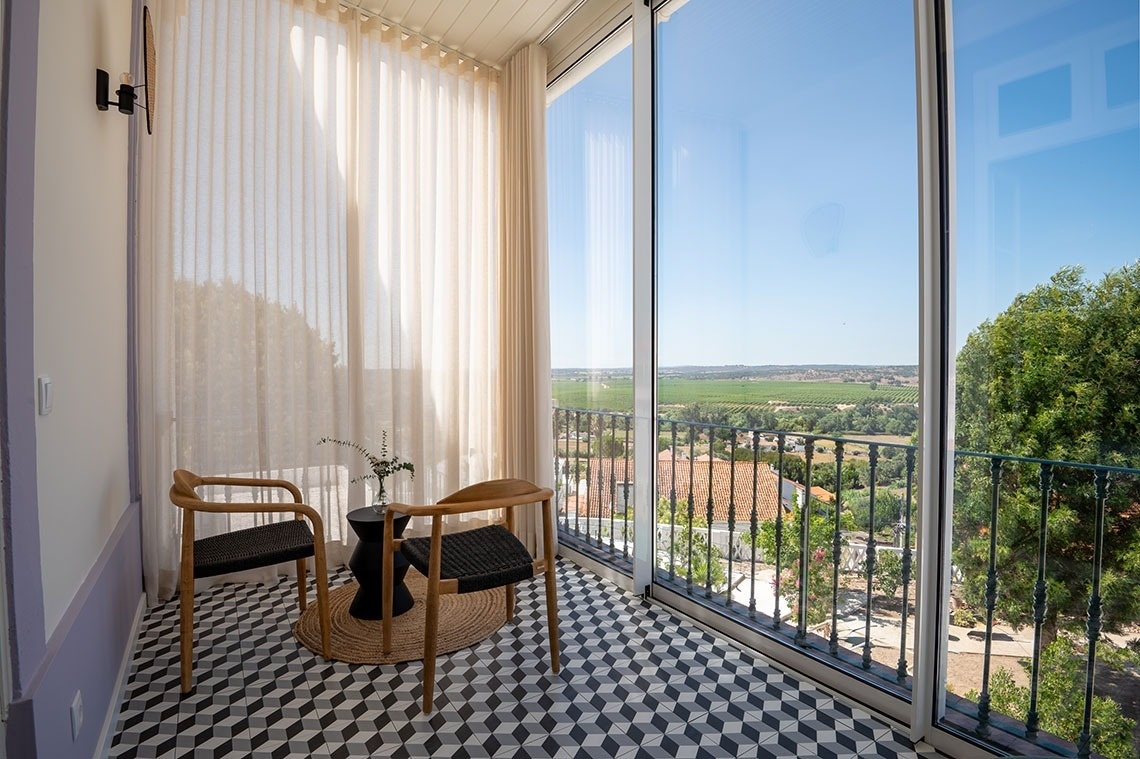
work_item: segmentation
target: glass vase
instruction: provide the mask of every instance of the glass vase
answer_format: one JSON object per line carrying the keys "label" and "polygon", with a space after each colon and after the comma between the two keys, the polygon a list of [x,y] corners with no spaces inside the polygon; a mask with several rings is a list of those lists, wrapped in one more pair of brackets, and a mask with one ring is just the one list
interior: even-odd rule
{"label": "glass vase", "polygon": [[374,500],[371,507],[376,514],[381,515],[385,513],[390,503],[388,494],[384,486],[384,482],[381,480],[378,485]]}

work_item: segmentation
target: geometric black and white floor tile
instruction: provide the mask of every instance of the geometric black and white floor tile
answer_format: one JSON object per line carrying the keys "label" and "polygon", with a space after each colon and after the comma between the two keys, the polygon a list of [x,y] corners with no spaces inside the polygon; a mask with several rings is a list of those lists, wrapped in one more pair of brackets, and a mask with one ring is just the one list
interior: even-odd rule
{"label": "geometric black and white floor tile", "polygon": [[[841,702],[714,635],[566,561],[559,564],[562,671],[550,674],[542,582],[520,584],[517,618],[475,647],[439,658],[433,714],[420,714],[420,661],[385,667],[326,662],[295,642],[291,629],[299,614],[289,580],[273,586],[228,584],[199,594],[195,622],[196,639],[195,690],[180,697],[176,600],[149,611],[144,621],[111,749],[110,757],[537,757],[630,757],[916,757],[908,738],[863,710]],[[351,579],[344,569],[330,578],[334,586]]]}

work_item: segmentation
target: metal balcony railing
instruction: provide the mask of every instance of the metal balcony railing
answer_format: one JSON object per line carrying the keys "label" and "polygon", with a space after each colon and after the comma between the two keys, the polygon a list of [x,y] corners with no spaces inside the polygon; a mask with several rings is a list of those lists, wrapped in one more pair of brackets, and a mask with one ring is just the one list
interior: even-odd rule
{"label": "metal balcony railing", "polygon": [[[748,429],[663,419],[658,422],[656,569],[658,582],[752,628],[832,657],[844,666],[860,670],[904,698],[909,696],[913,643],[913,613],[918,466],[916,446],[789,431]],[[1101,590],[1108,486],[1114,478],[1136,478],[1140,470],[962,451],[955,453],[955,539],[989,540],[985,566],[952,567],[952,586],[965,592],[965,574],[979,587],[985,623],[976,701],[949,694],[948,703],[982,737],[992,738],[991,727],[1063,754],[1067,746],[1081,757],[1090,756],[1097,649],[1102,627]],[[631,415],[559,407],[553,412],[560,538],[628,572],[632,551],[633,472]],[[1041,730],[1039,719],[1042,646],[1048,599],[1048,530],[1057,474],[1063,470],[1069,499],[1086,484],[1088,503],[1081,506],[1091,519],[1088,611],[1082,643],[1086,660],[1081,732],[1070,745]],[[1003,573],[998,534],[1004,504],[1036,504],[1035,581],[1023,615],[1033,623],[1028,708],[1024,714],[996,715],[992,712],[993,647]],[[874,601],[899,609],[888,621],[876,611]]]}

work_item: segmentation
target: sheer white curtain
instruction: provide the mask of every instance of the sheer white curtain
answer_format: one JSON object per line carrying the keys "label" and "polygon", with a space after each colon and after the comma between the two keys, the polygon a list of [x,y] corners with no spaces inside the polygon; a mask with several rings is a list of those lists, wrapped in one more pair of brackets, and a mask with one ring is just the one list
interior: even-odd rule
{"label": "sheer white curtain", "polygon": [[[504,213],[499,280],[503,296],[500,323],[499,445],[502,474],[553,488],[552,402],[549,321],[549,272],[547,264],[546,149],[545,119],[547,59],[545,49],[534,43],[518,51],[507,64],[503,74],[502,137],[504,148],[501,166],[500,192]],[[537,507],[524,511],[515,528],[531,552],[537,552],[542,529],[541,514]]]}
{"label": "sheer white curtain", "polygon": [[[372,499],[364,485],[348,485],[349,477],[365,471],[358,456],[315,443],[324,435],[349,438],[375,449],[386,430],[392,451],[417,465],[414,482],[403,473],[387,484],[395,500],[429,501],[495,472],[497,206],[497,80],[495,74],[329,2],[278,0],[169,0],[152,3],[160,54],[155,135],[143,138],[138,297],[144,568],[150,600],[168,597],[177,585],[179,516],[167,498],[171,470],[281,477],[295,481],[324,517],[332,562],[344,560],[351,536],[343,515]],[[220,517],[198,521],[199,536],[254,522]],[[217,499],[244,497],[219,491]]]}

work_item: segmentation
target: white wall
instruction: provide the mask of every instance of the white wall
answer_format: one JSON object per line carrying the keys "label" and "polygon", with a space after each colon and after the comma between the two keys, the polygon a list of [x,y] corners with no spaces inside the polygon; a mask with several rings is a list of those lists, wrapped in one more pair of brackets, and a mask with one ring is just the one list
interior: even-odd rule
{"label": "white wall", "polygon": [[51,376],[56,391],[51,415],[37,417],[38,495],[46,634],[50,637],[129,503],[127,427],[127,272],[126,268],[128,119],[113,108],[101,113],[94,105],[95,68],[109,70],[113,88],[130,63],[131,0],[41,0],[36,137],[34,247],[34,333],[36,374]]}

